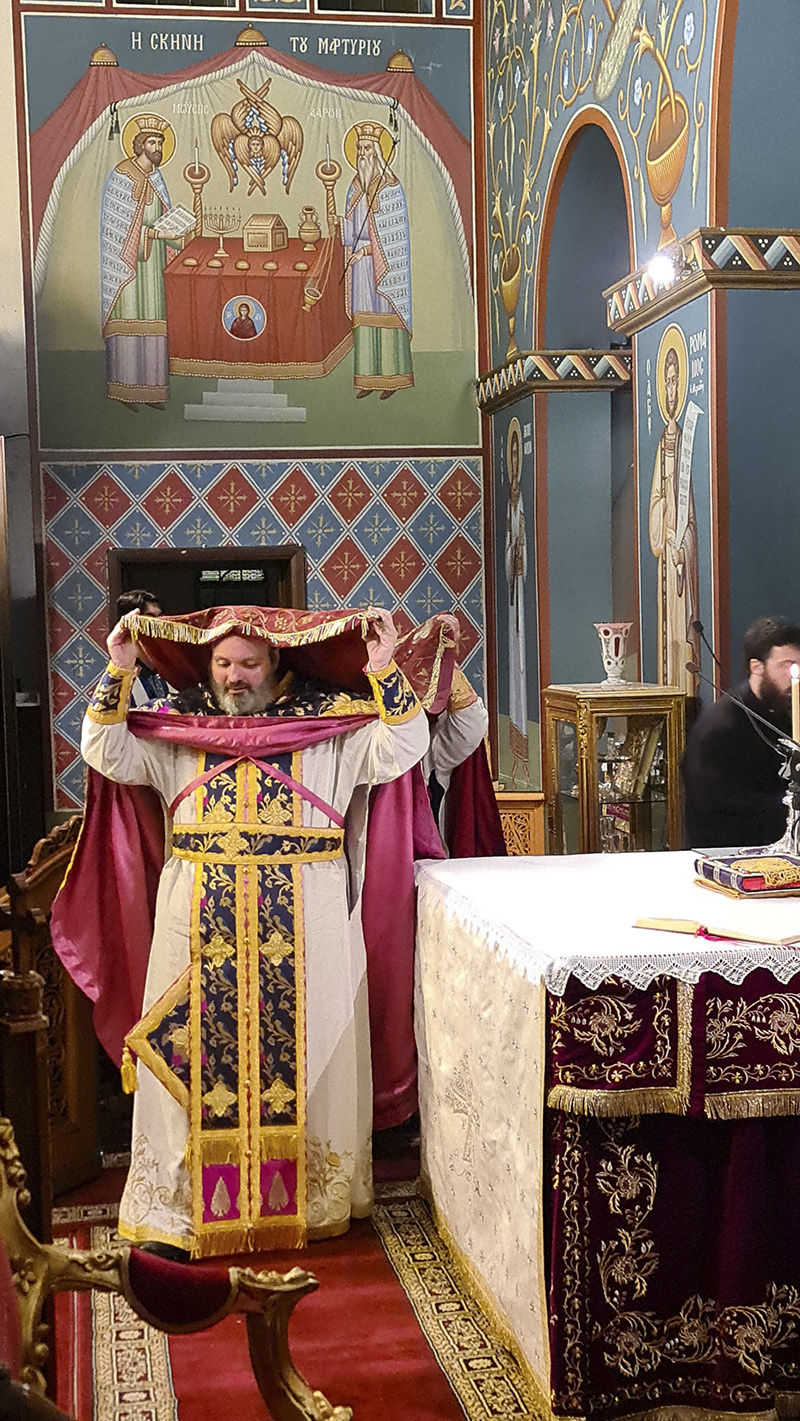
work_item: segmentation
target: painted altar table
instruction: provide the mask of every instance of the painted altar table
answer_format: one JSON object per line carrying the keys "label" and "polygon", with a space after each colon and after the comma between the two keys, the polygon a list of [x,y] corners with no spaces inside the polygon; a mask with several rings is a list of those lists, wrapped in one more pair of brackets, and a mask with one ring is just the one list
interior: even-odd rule
{"label": "painted altar table", "polygon": [[[420,865],[416,1013],[419,1054],[423,1177],[441,1227],[525,1364],[545,1416],[687,1418],[726,1413],[769,1418],[800,1415],[800,950],[772,941],[800,931],[800,898],[740,903],[694,885],[692,853],[465,861]],[[640,917],[687,919],[753,935],[753,941],[716,940],[632,927]]]}
{"label": "painted altar table", "polygon": [[344,307],[343,248],[334,242],[327,280],[319,298],[306,309],[306,286],[314,281],[314,270],[322,250],[322,242],[310,253],[298,239],[289,239],[287,248],[276,251],[245,251],[242,238],[224,237],[225,258],[216,258],[218,240],[211,237],[196,237],[164,269],[170,373],[174,374],[261,379],[315,378],[328,374],[352,348],[352,328]]}

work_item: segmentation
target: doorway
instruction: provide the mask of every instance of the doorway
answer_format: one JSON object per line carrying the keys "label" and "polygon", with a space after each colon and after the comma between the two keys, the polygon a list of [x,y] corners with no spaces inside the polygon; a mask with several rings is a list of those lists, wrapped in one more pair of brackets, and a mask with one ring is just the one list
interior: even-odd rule
{"label": "doorway", "polygon": [[113,626],[117,599],[121,593],[142,588],[152,593],[166,615],[180,615],[214,606],[249,605],[306,609],[306,551],[300,544],[284,544],[274,547],[198,549],[178,549],[172,548],[137,550],[113,548],[108,550],[109,617]]}

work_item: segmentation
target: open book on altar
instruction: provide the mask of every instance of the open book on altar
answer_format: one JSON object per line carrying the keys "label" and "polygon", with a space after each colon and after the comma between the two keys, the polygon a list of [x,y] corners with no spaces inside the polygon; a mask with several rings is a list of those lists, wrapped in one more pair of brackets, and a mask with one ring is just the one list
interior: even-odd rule
{"label": "open book on altar", "polygon": [[[800,946],[800,898],[788,896],[763,898],[752,895],[706,894],[698,891],[699,880],[695,880],[675,903],[677,910],[697,914],[697,917],[642,917],[635,922],[634,927],[686,934],[706,938],[765,944],[769,946]],[[657,911],[663,904],[652,904]]]}
{"label": "open book on altar", "polygon": [[720,924],[711,916],[706,924],[691,920],[660,918],[643,918],[636,921],[634,927],[680,933],[712,940],[763,943],[769,946],[800,946],[800,920],[786,936],[766,936],[756,923],[749,925],[742,924],[737,929]]}

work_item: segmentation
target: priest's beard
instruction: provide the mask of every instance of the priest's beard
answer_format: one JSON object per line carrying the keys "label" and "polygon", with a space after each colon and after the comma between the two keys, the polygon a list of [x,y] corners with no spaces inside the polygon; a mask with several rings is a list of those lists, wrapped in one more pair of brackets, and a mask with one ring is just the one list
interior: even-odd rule
{"label": "priest's beard", "polygon": [[270,682],[264,681],[259,686],[242,690],[235,694],[221,685],[212,678],[210,683],[213,696],[221,710],[228,716],[259,715],[274,701],[274,691]]}

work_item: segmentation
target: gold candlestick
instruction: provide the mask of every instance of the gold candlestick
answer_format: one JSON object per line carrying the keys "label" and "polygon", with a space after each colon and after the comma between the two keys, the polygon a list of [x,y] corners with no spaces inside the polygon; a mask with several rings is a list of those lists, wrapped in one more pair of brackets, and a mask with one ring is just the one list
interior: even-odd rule
{"label": "gold candlestick", "polygon": [[342,172],[341,166],[334,160],[328,159],[318,163],[315,168],[315,173],[324,186],[326,201],[326,214],[329,236],[335,236],[338,228],[338,217],[336,211],[334,191],[335,185]]}
{"label": "gold candlestick", "polygon": [[203,219],[202,190],[211,177],[210,169],[202,163],[188,164],[183,171],[183,176],[191,188],[193,195],[193,210],[196,221],[195,235],[203,237]]}

